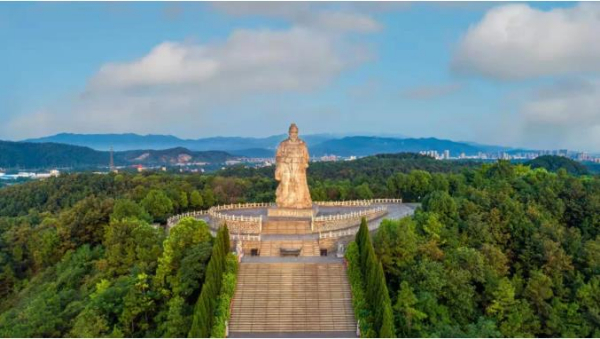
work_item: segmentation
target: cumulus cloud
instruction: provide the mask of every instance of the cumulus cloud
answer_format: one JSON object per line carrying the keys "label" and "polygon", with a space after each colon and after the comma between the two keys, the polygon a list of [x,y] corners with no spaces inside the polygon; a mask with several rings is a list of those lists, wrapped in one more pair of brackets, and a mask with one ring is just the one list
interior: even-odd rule
{"label": "cumulus cloud", "polygon": [[595,3],[581,3],[571,8],[557,8],[547,11],[533,8],[526,4],[510,4],[494,8],[488,11],[480,22],[470,27],[465,36],[460,41],[452,63],[453,69],[461,73],[477,74],[496,79],[511,80],[550,75],[558,75],[576,72],[600,72],[600,43],[598,43],[598,32],[600,32],[600,5]]}
{"label": "cumulus cloud", "polygon": [[343,69],[355,61],[354,57],[343,56],[336,44],[343,43],[316,31],[300,28],[293,28],[285,31],[261,30],[237,30],[223,43],[199,45],[187,43],[166,42],[157,46],[145,56],[132,62],[112,63],[103,66],[89,83],[89,91],[111,91],[152,87],[171,88],[180,91],[182,86],[195,86],[198,90],[209,91],[222,90],[234,95],[243,92],[260,92],[290,90],[311,90],[327,83]]}
{"label": "cumulus cloud", "polygon": [[[321,12],[312,14],[311,24],[292,23],[287,29],[239,29],[232,31],[226,39],[207,43],[180,41],[166,41],[157,45],[145,54],[134,60],[109,62],[101,66],[88,81],[84,90],[67,104],[60,107],[47,107],[34,114],[18,116],[0,127],[1,134],[14,138],[20,138],[67,131],[88,133],[107,132],[165,133],[172,129],[185,136],[211,135],[223,125],[236,121],[231,133],[246,133],[243,129],[261,119],[277,120],[272,116],[280,97],[306,94],[322,89],[331,83],[344,71],[355,67],[372,58],[370,50],[361,40],[349,38],[356,33],[364,33],[378,29],[377,24],[362,16],[349,13]],[[254,113],[244,115],[239,112],[249,113],[248,107],[253,107]],[[47,122],[41,127],[37,121]]]}
{"label": "cumulus cloud", "polygon": [[401,93],[404,98],[415,100],[425,100],[432,99],[449,95],[459,91],[463,86],[459,83],[448,83],[450,84],[432,85],[422,86],[416,87],[406,90]]}
{"label": "cumulus cloud", "polygon": [[565,80],[539,90],[522,106],[520,112],[524,121],[524,137],[536,144],[554,145],[558,147],[566,147],[596,151],[600,150],[600,89],[600,80]]}

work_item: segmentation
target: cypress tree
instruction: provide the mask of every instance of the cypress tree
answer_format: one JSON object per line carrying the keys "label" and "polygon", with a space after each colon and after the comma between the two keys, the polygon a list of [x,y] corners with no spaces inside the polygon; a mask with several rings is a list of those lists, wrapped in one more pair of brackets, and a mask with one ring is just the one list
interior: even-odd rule
{"label": "cypress tree", "polygon": [[375,330],[380,337],[394,337],[395,333],[394,322],[391,302],[387,288],[385,276],[382,265],[378,259],[371,241],[370,235],[366,218],[362,218],[360,226],[355,238],[359,252],[359,264],[363,279],[365,298],[369,306],[370,312],[372,316],[370,320],[372,324],[371,328]]}
{"label": "cypress tree", "polygon": [[394,338],[396,337],[395,333],[394,322],[393,314],[391,305],[389,304],[384,304],[382,312],[383,313],[382,324],[381,328],[379,332],[379,338]]}
{"label": "cypress tree", "polygon": [[200,338],[209,337],[212,330],[217,302],[217,297],[221,291],[223,276],[226,266],[226,258],[230,248],[229,232],[225,224],[217,233],[214,243],[210,259],[205,272],[205,280],[199,297],[195,305],[191,328],[188,334],[189,337],[198,337]]}
{"label": "cypress tree", "polygon": [[228,228],[226,223],[224,225],[221,229],[223,233],[224,249],[225,249],[224,253],[229,253],[231,246]]}

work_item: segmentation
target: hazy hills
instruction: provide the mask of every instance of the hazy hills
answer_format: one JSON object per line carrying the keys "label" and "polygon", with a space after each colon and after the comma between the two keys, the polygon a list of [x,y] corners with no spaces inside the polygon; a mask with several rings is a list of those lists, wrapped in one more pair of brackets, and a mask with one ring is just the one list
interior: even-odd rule
{"label": "hazy hills", "polygon": [[[108,150],[112,147],[116,151],[147,149],[161,150],[173,148],[182,147],[195,151],[200,151],[219,150],[226,151],[256,149],[275,149],[280,141],[288,137],[284,134],[261,138],[239,137],[217,137],[194,139],[183,139],[170,135],[140,135],[131,133],[123,134],[82,134],[62,133],[54,135],[40,138],[23,140],[23,141],[39,143],[44,142],[50,142],[89,147],[98,150]],[[309,146],[334,138],[334,135],[318,134],[312,135],[302,136]]]}
{"label": "hazy hills", "polygon": [[[106,166],[109,162],[109,148],[114,148],[114,161],[117,166],[125,166],[134,164],[149,165],[173,165],[179,163],[191,163],[206,162],[216,164],[241,156],[257,158],[269,158],[274,156],[275,150],[280,141],[285,139],[287,135],[278,135],[262,138],[228,137],[220,137],[193,139],[182,139],[169,135],[105,134],[77,134],[64,133],[22,142],[0,142],[0,168],[89,167]],[[480,152],[500,151],[507,148],[432,138],[411,138],[364,136],[351,136],[341,137],[330,134],[302,135],[302,138],[307,142],[311,156],[335,155],[342,156],[366,156],[385,153],[436,151],[441,154],[448,149],[453,157],[463,153],[470,155]]]}
{"label": "hazy hills", "polygon": [[330,140],[321,143],[317,145],[310,150],[313,155],[333,154],[343,156],[352,156],[350,155],[362,156],[385,153],[412,152],[416,152],[430,150],[434,150],[441,153],[445,150],[449,150],[451,154],[457,155],[461,153],[470,154],[475,154],[483,149],[468,144],[433,138],[407,138],[403,139],[375,137],[366,137],[356,136]]}
{"label": "hazy hills", "polygon": [[[28,169],[54,167],[72,167],[76,168],[87,167],[97,167],[108,166],[111,152],[101,151],[86,147],[55,143],[37,143],[0,141],[0,168],[24,168]],[[164,150],[138,150],[114,152],[114,161],[116,166],[125,166],[137,164],[147,165],[173,165],[179,163],[205,162],[210,163],[222,163],[235,157],[229,153],[221,151],[192,151],[180,147]]]}
{"label": "hazy hills", "polygon": [[[26,140],[28,142],[50,142],[89,147],[98,150],[108,150],[111,146],[117,151],[147,149],[161,150],[182,147],[194,151],[220,150],[236,155],[252,157],[272,157],[279,142],[285,139],[287,135],[278,135],[262,138],[224,137],[219,137],[195,139],[182,139],[168,135],[107,134],[73,134],[64,133],[42,138]],[[408,138],[365,136],[353,136],[341,137],[329,134],[302,135],[303,140],[307,142],[311,155],[318,156],[329,154],[344,156],[356,155],[362,156],[385,153],[414,152],[434,150],[440,153],[448,149],[453,156],[462,153],[473,155],[479,152],[500,151],[507,148],[483,145],[432,138]]]}

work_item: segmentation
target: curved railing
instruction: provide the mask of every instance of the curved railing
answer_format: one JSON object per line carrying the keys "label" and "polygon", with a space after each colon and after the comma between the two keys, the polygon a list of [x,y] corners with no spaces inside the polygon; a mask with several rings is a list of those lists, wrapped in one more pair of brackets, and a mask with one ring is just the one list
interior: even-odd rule
{"label": "curved railing", "polygon": [[262,230],[262,216],[253,217],[255,216],[234,215],[220,212],[221,211],[237,209],[244,209],[266,207],[271,205],[263,203],[250,203],[248,204],[234,204],[218,206],[210,208],[208,211],[210,218],[210,222],[213,227],[217,228],[224,224],[228,226],[230,233],[237,234],[241,233],[248,234],[260,234]]}
{"label": "curved railing", "polygon": [[176,215],[173,216],[167,219],[167,228],[170,228],[169,229],[175,225],[183,218],[188,217],[192,217],[198,219],[199,216],[203,216],[208,215],[208,210],[199,210],[201,211],[196,211],[188,212]]}
{"label": "curved railing", "polygon": [[228,226],[230,233],[241,234],[260,234],[262,227],[262,216],[254,216],[234,215],[221,212],[228,210],[263,208],[272,206],[272,203],[249,203],[243,204],[231,204],[215,206],[212,207],[207,210],[196,211],[179,214],[171,217],[167,220],[167,228],[169,229],[178,223],[183,217],[193,217],[197,219],[202,216],[209,216],[209,224],[213,230],[217,229],[224,224]]}
{"label": "curved railing", "polygon": [[213,210],[217,211],[222,210],[243,209],[272,207],[275,206],[275,203],[269,202],[267,203],[245,203],[231,204],[215,206],[210,208],[209,210]]}
{"label": "curved railing", "polygon": [[[193,217],[197,219],[207,215],[211,229],[216,230],[224,224],[227,224],[231,233],[240,234],[260,234],[262,230],[263,216],[250,216],[229,214],[223,212],[229,210],[236,210],[275,207],[274,203],[240,203],[236,204],[231,204],[215,206],[206,210],[187,212],[170,217],[167,221],[167,230],[176,225],[183,217]],[[313,217],[311,221],[313,230],[325,232],[342,229],[355,225],[357,220],[363,217],[371,220],[387,214],[387,209],[384,205],[371,208],[345,213]],[[371,206],[375,204],[395,204],[402,203],[402,199],[370,199],[368,200],[328,201],[313,202],[318,206],[356,207],[359,206]]]}
{"label": "curved railing", "polygon": [[386,206],[378,206],[373,208],[350,212],[348,213],[314,217],[311,226],[314,231],[325,232],[343,229],[356,226],[358,225],[363,217],[369,221],[380,217],[386,215],[388,211]]}
{"label": "curved railing", "polygon": [[338,230],[333,230],[325,232],[320,232],[319,235],[319,239],[323,239],[332,238],[336,239],[341,237],[348,236],[353,236],[357,233],[358,229],[355,227],[351,228],[349,228]]}
{"label": "curved railing", "polygon": [[315,217],[313,219],[314,222],[327,221],[343,220],[360,218],[364,216],[368,216],[368,215],[383,211],[387,211],[387,208],[384,206],[378,206],[373,208],[363,210],[348,212],[350,213],[337,214],[327,215]]}
{"label": "curved railing", "polygon": [[314,203],[319,206],[339,206],[343,207],[346,206],[350,207],[355,206],[367,206],[375,204],[391,204],[402,203],[402,199],[383,198],[385,199],[374,199],[358,200],[336,201],[315,201]]}

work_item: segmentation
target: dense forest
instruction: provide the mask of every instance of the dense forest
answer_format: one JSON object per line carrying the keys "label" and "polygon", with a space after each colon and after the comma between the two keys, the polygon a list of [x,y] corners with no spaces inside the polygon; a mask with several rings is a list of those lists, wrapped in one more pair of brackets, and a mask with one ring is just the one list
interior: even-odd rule
{"label": "dense forest", "polygon": [[[569,336],[581,337],[600,336],[600,177],[569,174],[565,169],[551,170],[501,162],[490,164],[440,162],[413,155],[383,155],[350,162],[311,164],[309,175],[311,193],[315,200],[366,199],[376,197],[396,197],[423,203],[412,218],[384,221],[372,238],[375,260],[382,262],[397,337],[465,336],[472,337]],[[274,200],[275,182],[270,168],[256,170],[238,167],[213,174],[125,173],[102,175],[78,173],[0,188],[0,336],[5,337],[115,337],[186,337],[198,318],[196,305],[207,277],[207,268],[220,242],[211,236],[205,223],[186,218],[166,236],[160,225],[172,214],[225,203]]]}
{"label": "dense forest", "polygon": [[565,157],[557,156],[544,155],[536,158],[526,163],[528,165],[533,169],[538,168],[544,168],[550,171],[557,171],[562,168],[566,170],[568,173],[576,175],[585,175],[591,173],[586,166],[578,162]]}

